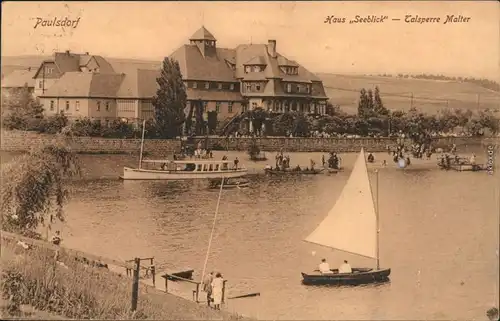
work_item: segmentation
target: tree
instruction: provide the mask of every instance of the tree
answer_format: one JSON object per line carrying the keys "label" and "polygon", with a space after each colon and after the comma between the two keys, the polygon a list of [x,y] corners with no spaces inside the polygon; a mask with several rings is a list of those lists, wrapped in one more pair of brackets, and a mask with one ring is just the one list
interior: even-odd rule
{"label": "tree", "polygon": [[63,206],[68,198],[67,179],[78,177],[80,173],[80,167],[77,155],[64,145],[56,144],[42,147],[20,157],[14,162],[8,163],[2,170],[3,185],[1,190],[0,205],[2,216],[3,229],[31,237],[41,237],[37,229],[41,224],[49,228],[55,219],[64,221]]}
{"label": "tree", "polygon": [[262,127],[268,115],[268,114],[264,109],[259,107],[247,112],[247,118],[249,118],[252,123],[254,133],[258,135],[262,135]]}
{"label": "tree", "polygon": [[358,103],[358,116],[362,118],[370,117],[372,114],[373,109],[373,105],[370,99],[370,97],[366,90],[363,87],[360,92],[360,97]]}
{"label": "tree", "polygon": [[384,105],[380,96],[380,91],[378,86],[375,87],[374,96],[374,102],[373,104],[374,108],[374,112],[379,115],[383,115],[385,116],[389,115],[389,111]]}
{"label": "tree", "polygon": [[3,125],[8,129],[30,130],[32,125],[36,128],[40,128],[41,119],[43,119],[43,107],[33,96],[33,95],[26,83],[25,86],[19,90],[14,92],[8,97],[3,97],[6,101],[2,101]]}
{"label": "tree", "polygon": [[294,122],[293,135],[296,137],[306,137],[308,136],[310,132],[310,128],[309,123],[307,119],[303,113],[297,113],[294,118]]}
{"label": "tree", "polygon": [[209,133],[210,134],[215,134],[215,133],[217,126],[217,112],[215,111],[209,111],[207,114],[207,125]]}
{"label": "tree", "polygon": [[158,132],[161,138],[172,138],[180,135],[180,129],[185,120],[184,108],[186,107],[187,97],[185,86],[183,82],[179,64],[176,60],[166,57],[163,62],[160,75],[157,79],[158,87],[156,95],[153,99],[153,105],[155,109],[155,120]]}

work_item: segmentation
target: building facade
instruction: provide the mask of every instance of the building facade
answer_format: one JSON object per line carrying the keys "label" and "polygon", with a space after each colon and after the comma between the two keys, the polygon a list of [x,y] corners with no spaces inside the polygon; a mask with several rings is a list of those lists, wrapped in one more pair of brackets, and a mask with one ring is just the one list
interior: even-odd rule
{"label": "building facade", "polygon": [[[314,114],[325,114],[327,98],[321,80],[298,63],[287,58],[278,52],[276,40],[269,40],[267,44],[243,44],[233,48],[218,48],[216,38],[204,27],[202,27],[189,38],[189,43],[182,46],[173,52],[169,57],[179,62],[187,95],[186,114],[193,113],[195,105],[202,106],[206,116],[209,111],[217,111],[218,121],[232,119],[246,111],[261,108],[273,113],[281,113],[292,111]],[[47,114],[54,114],[62,111],[71,118],[86,117],[107,121],[118,118],[128,122],[154,118],[153,98],[156,93],[161,64],[143,64],[124,62],[110,62],[102,57],[85,54],[75,54],[67,51],[62,53],[55,53],[54,59],[43,62],[34,75],[34,91],[42,102]]]}
{"label": "building facade", "polygon": [[228,118],[245,111],[260,108],[275,113],[282,113],[290,111],[304,112],[310,114],[326,114],[327,97],[321,80],[296,62],[288,59],[277,52],[277,40],[269,40],[267,44],[244,44],[231,49],[217,47],[217,39],[203,26],[189,39],[189,44],[184,45],[175,51],[170,57],[178,61],[180,66],[187,91],[189,102],[197,100],[202,102],[206,111],[218,111],[220,119]]}

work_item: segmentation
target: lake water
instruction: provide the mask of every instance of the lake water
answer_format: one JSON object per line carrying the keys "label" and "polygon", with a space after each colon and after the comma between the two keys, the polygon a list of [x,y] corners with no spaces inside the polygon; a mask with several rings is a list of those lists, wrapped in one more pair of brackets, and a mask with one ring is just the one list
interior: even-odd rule
{"label": "lake water", "polygon": [[[343,155],[346,171],[338,174],[282,178],[251,177],[251,188],[223,191],[207,269],[220,271],[228,282],[228,296],[261,291],[260,297],[227,301],[227,309],[262,319],[383,319],[387,320],[422,319],[486,319],[486,310],[498,304],[499,175],[489,175],[485,172],[454,172],[437,170],[436,160],[415,162],[414,168],[399,171],[392,163],[380,172],[380,244],[381,266],[392,268],[391,282],[385,285],[338,288],[330,287],[310,287],[302,285],[300,272],[312,271],[324,256],[334,267],[346,259],[354,266],[375,266],[373,261],[306,243],[302,240],[320,223],[334,204],[347,179],[356,154]],[[206,182],[147,182],[121,181],[117,179],[124,165],[135,165],[138,157],[115,155],[81,156],[84,164],[84,179],[73,185],[72,198],[66,208],[67,222],[62,231],[66,246],[121,260],[154,255],[159,269],[181,269],[188,267],[195,269],[195,278],[201,278],[219,190],[209,190]],[[307,165],[310,157],[320,160],[320,153],[292,153],[292,164]],[[246,162],[254,171],[265,165]],[[391,158],[386,154],[376,154],[377,161]],[[12,157],[3,153],[3,163]],[[246,156],[239,152],[239,159],[246,160]],[[477,161],[485,160],[480,152]],[[237,153],[229,153],[230,160]]]}

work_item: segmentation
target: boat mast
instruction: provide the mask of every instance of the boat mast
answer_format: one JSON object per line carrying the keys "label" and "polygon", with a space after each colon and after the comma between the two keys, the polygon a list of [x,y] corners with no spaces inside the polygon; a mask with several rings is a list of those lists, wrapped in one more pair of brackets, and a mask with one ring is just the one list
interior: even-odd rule
{"label": "boat mast", "polygon": [[375,169],[376,177],[376,230],[376,258],[377,270],[381,269],[380,268],[379,244],[379,231],[380,233],[379,224],[379,171]]}
{"label": "boat mast", "polygon": [[145,126],[146,120],[143,120],[142,133],[141,143],[140,152],[139,164],[139,168],[140,170],[142,166],[143,150],[144,142],[145,130]]}

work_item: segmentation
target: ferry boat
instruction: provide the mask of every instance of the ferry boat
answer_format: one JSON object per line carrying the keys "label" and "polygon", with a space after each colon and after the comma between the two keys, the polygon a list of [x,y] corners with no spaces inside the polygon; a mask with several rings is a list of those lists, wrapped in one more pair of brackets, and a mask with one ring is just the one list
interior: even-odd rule
{"label": "ferry boat", "polygon": [[123,176],[119,177],[125,180],[175,180],[198,179],[210,179],[231,178],[241,177],[247,175],[247,169],[243,167],[234,168],[231,161],[218,161],[196,160],[173,161],[167,160],[142,160],[139,168],[124,167]]}
{"label": "ferry boat", "polygon": [[223,160],[219,161],[205,160],[177,160],[173,161],[169,160],[143,160],[144,135],[145,131],[145,122],[144,120],[141,143],[139,164],[138,168],[123,167],[123,176],[119,177],[124,180],[175,180],[206,179],[235,178],[247,175],[247,169],[242,166],[234,167],[231,161]]}

